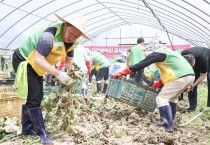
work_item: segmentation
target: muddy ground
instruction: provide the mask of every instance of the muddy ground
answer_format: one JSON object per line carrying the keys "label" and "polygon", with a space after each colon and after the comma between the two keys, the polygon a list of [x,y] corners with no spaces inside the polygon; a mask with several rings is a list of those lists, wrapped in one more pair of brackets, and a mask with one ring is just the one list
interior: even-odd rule
{"label": "muddy ground", "polygon": [[[104,104],[104,95],[97,95],[91,97],[90,104],[86,105],[82,99],[78,102],[82,103],[79,107],[74,109],[74,118],[72,124],[72,133],[67,133],[60,130],[54,125],[49,122],[45,124],[49,134],[54,140],[54,145],[72,145],[76,144],[87,145],[101,145],[105,144],[116,145],[145,145],[149,144],[168,145],[205,145],[210,144],[210,109],[206,110],[205,112],[190,123],[184,126],[181,126],[189,121],[203,110],[198,110],[195,112],[189,113],[184,111],[188,104],[187,97],[184,98],[184,101],[179,101],[178,111],[177,112],[174,125],[174,133],[166,133],[162,127],[161,128],[162,122],[160,121],[159,112],[157,108],[155,112],[149,113],[139,109],[137,109],[112,99],[108,99],[108,103]],[[5,145],[35,144],[39,145],[40,144],[39,138],[31,136],[25,137],[18,135],[13,134],[9,134],[1,140],[0,144]],[[61,119],[56,120],[58,124],[62,121],[62,117]],[[53,120],[53,114],[50,119]]]}

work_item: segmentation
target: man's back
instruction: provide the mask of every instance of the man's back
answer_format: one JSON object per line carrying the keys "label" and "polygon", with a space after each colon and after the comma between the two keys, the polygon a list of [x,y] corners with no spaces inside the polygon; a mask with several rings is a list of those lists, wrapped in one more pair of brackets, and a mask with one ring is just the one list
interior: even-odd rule
{"label": "man's back", "polygon": [[143,51],[144,47],[140,45],[135,45],[135,46],[131,48],[130,53],[129,60],[129,64],[130,66],[136,64],[137,63],[145,58],[145,55]]}

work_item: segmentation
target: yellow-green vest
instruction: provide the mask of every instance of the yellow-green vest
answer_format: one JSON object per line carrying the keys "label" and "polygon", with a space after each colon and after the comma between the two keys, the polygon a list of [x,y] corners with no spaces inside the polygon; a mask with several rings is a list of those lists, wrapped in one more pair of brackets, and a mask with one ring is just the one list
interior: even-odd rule
{"label": "yellow-green vest", "polygon": [[[53,66],[54,65],[59,62],[65,60],[67,55],[67,52],[74,50],[75,46],[73,45],[66,51],[62,36],[62,29],[63,23],[62,23],[54,26],[51,26],[57,28],[55,36],[53,40],[53,47],[50,52],[48,56],[45,58],[48,63]],[[40,38],[44,31],[45,30],[41,30],[27,38],[27,39],[20,47],[19,49],[21,54],[29,63],[33,68],[35,71],[39,76],[43,76],[45,73],[46,72],[34,63],[34,56],[37,44],[38,44]]]}
{"label": "yellow-green vest", "polygon": [[165,47],[159,49],[155,52],[163,53],[166,54],[166,60],[162,62],[156,62],[156,65],[160,71],[160,77],[164,85],[165,84],[169,82],[177,79],[188,74],[194,74],[194,72],[192,66],[188,63],[186,59],[178,53],[171,50]]}

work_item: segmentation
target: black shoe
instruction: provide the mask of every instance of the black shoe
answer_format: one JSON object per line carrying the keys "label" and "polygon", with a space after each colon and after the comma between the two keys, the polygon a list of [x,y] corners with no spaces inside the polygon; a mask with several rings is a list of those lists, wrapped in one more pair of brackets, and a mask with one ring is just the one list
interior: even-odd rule
{"label": "black shoe", "polygon": [[196,110],[196,107],[189,107],[185,109],[185,112],[191,112]]}

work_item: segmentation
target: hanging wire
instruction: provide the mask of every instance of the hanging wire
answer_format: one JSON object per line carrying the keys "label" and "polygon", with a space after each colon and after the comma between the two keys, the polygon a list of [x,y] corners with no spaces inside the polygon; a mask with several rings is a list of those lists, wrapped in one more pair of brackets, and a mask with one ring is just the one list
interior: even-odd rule
{"label": "hanging wire", "polygon": [[170,38],[169,35],[168,31],[167,30],[158,17],[153,10],[145,0],[142,0],[142,1],[147,8],[149,8],[154,17],[158,20],[158,22],[163,29],[165,30],[168,37],[170,43],[173,50],[175,50],[172,43]]}

